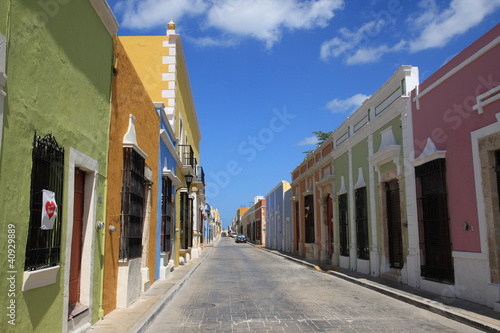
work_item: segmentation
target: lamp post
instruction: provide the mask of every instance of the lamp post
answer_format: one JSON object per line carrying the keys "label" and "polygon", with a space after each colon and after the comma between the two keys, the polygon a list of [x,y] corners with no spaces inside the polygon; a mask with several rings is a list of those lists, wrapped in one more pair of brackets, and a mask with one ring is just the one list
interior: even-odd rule
{"label": "lamp post", "polygon": [[189,174],[188,174],[184,176],[186,183],[188,191],[189,193],[190,191],[190,187],[192,183],[193,177],[193,175]]}

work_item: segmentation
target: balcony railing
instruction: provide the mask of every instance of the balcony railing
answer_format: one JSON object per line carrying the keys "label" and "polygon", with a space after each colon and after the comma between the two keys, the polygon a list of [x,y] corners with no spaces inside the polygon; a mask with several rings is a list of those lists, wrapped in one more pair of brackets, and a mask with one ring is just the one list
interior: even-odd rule
{"label": "balcony railing", "polygon": [[204,185],[205,185],[205,174],[202,166],[197,166],[196,171],[197,180]]}
{"label": "balcony railing", "polygon": [[180,153],[181,160],[183,164],[183,166],[191,166],[192,168],[196,168],[197,162],[192,148],[191,145],[179,145]]}

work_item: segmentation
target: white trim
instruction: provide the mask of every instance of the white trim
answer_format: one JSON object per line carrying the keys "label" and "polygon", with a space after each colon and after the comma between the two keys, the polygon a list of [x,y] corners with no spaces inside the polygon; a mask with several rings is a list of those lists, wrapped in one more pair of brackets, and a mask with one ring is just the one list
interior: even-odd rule
{"label": "white trim", "polygon": [[161,129],[160,132],[160,137],[175,160],[177,164],[178,165],[182,165],[182,161],[181,161],[179,156],[168,135],[164,129]]}
{"label": "white trim", "polygon": [[358,189],[364,187],[366,187],[366,181],[364,180],[363,169],[364,168],[360,167],[358,169],[358,178],[356,183],[353,187],[354,189]]}
{"label": "white trim", "polygon": [[417,110],[420,110],[420,98],[422,97],[431,91],[445,81],[471,63],[481,56],[489,51],[493,48],[500,43],[500,37],[497,37],[492,41],[481,49],[451,70],[444,75],[413,98],[413,101],[416,102],[416,106]]}
{"label": "white trim", "polygon": [[23,280],[22,291],[25,291],[37,288],[42,287],[56,283],[56,278],[60,267],[59,265],[52,267],[46,268],[33,271],[24,271],[23,276]]}
{"label": "white trim", "polygon": [[452,251],[452,257],[458,259],[480,260],[487,261],[488,259],[488,254],[486,253],[463,252],[461,251]]}
{"label": "white trim", "polygon": [[400,156],[401,146],[391,146],[384,148],[384,150],[378,152],[368,158],[369,162],[374,166],[378,175],[379,182],[381,181],[380,168],[382,165],[392,161],[395,165],[397,169],[397,175],[400,176],[401,172],[401,167],[399,162]]}
{"label": "white trim", "polygon": [[344,176],[341,176],[341,181],[339,190],[336,193],[336,195],[341,195],[347,193],[347,190],[345,184]]}
{"label": "white trim", "polygon": [[126,133],[123,138],[123,147],[130,148],[134,149],[135,151],[145,159],[146,159],[148,155],[140,148],[138,144],[136,135],[135,122],[136,118],[131,114],[129,116],[129,124],[128,129]]}
{"label": "white trim", "polygon": [[414,167],[422,165],[433,160],[441,158],[445,158],[446,152],[447,151],[441,151],[436,148],[431,138],[429,137],[428,137],[426,145],[424,149],[420,155],[416,159],[411,162],[412,163]]}
{"label": "white trim", "polygon": [[483,107],[484,107],[495,101],[500,99],[500,85],[498,85],[490,90],[476,97],[477,104],[473,106],[473,110],[474,110],[478,111],[478,115],[483,113]]}
{"label": "white trim", "polygon": [[476,191],[477,214],[481,248],[481,253],[488,253],[487,232],[487,225],[485,213],[485,205],[483,193],[483,187],[482,170],[480,158],[479,143],[479,139],[495,133],[500,132],[500,113],[496,113],[497,122],[491,124],[475,131],[471,132],[471,140],[472,156],[474,176],[474,180]]}
{"label": "white trim", "polygon": [[[98,183],[99,165],[97,161],[81,152],[71,147],[69,155],[67,197],[67,211],[68,221],[72,222],[66,224],[66,239],[65,258],[67,258],[64,268],[63,317],[62,316],[63,328],[63,333],[69,330],[68,316],[69,288],[70,260],[71,256],[73,228],[74,196],[74,190],[75,168],[77,167],[86,172],[85,179],[84,210],[82,234],[83,239],[82,246],[81,271],[80,278],[80,302],[89,307],[89,311],[92,311],[93,295],[94,284],[102,282],[93,280],[94,272],[94,257],[96,237],[96,214],[98,198]],[[85,325],[85,322],[80,322],[77,326]],[[90,315],[88,319],[90,325]]]}
{"label": "white trim", "polygon": [[117,35],[119,25],[111,9],[108,4],[105,0],[90,0],[91,3],[99,17],[111,36]]}

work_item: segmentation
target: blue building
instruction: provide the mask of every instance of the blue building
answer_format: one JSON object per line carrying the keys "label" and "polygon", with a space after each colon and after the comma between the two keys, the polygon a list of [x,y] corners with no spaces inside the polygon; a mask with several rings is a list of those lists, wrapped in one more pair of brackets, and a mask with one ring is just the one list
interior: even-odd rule
{"label": "blue building", "polygon": [[265,196],[267,209],[266,234],[266,247],[280,251],[291,252],[292,236],[291,201],[291,185],[286,181],[282,181],[277,185]]}
{"label": "blue building", "polygon": [[181,185],[181,180],[176,176],[177,165],[183,165],[176,151],[176,146],[178,141],[173,130],[175,119],[167,114],[164,103],[159,102],[154,104],[161,118],[160,131],[160,140],[159,171],[158,181],[159,187],[157,220],[162,222],[157,224],[157,229],[156,272],[156,279],[165,279],[173,266],[173,255],[178,244],[175,244],[175,189]]}

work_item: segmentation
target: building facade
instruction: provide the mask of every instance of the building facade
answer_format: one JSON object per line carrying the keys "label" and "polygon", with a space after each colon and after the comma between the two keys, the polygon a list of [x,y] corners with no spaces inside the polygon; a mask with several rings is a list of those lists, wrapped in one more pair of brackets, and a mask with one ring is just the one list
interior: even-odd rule
{"label": "building facade", "polygon": [[265,196],[267,213],[266,216],[266,239],[265,243],[267,248],[278,250],[278,251],[291,252],[292,234],[291,207],[291,185],[286,181],[282,181],[277,185]]}
{"label": "building facade", "polygon": [[158,176],[160,117],[138,76],[118,37],[115,42],[115,62],[113,86],[112,111],[109,134],[108,175],[108,189],[107,198],[105,256],[103,307],[106,314],[116,308],[126,308],[138,299],[141,293],[148,289],[155,280],[156,266],[156,255]]}
{"label": "building facade", "polygon": [[500,214],[499,188],[500,182],[500,105],[499,96],[500,68],[497,64],[500,56],[500,24],[487,33],[457,55],[422,83],[412,92],[411,113],[407,123],[409,138],[406,149],[409,161],[414,168],[407,170],[406,179],[408,200],[408,228],[410,247],[412,284],[423,289],[444,295],[464,299],[500,310],[499,228]]}
{"label": "building facade", "polygon": [[375,276],[382,276],[407,283],[406,260],[408,241],[405,231],[406,213],[405,209],[403,137],[402,123],[408,112],[410,90],[418,84],[418,69],[411,66],[402,66],[334,132],[292,172],[292,214],[294,222],[292,252],[300,256],[329,263]]}
{"label": "building facade", "polygon": [[[12,254],[1,265],[3,272],[10,271],[9,279],[3,278],[0,282],[1,289],[13,291],[0,301],[2,308],[9,311],[1,325],[3,332],[66,332],[86,330],[103,314],[101,302],[105,216],[113,49],[113,39],[119,26],[105,1],[91,0],[66,2],[49,11],[37,2],[17,1],[0,3],[0,94],[1,144],[0,173],[0,227],[11,242],[2,241],[1,252]],[[34,63],[35,58],[37,66],[26,66]]]}
{"label": "building facade", "polygon": [[128,36],[120,38],[145,88],[153,102],[164,104],[163,110],[173,129],[176,141],[176,152],[180,160],[176,167],[175,175],[180,181],[175,188],[174,210],[175,222],[172,227],[174,231],[170,238],[174,240],[171,257],[175,266],[201,254],[200,243],[205,201],[204,171],[200,164],[200,145],[201,136],[193,98],[189,81],[189,77],[180,35],[175,32],[175,25],[172,21],[168,24],[165,36]]}

